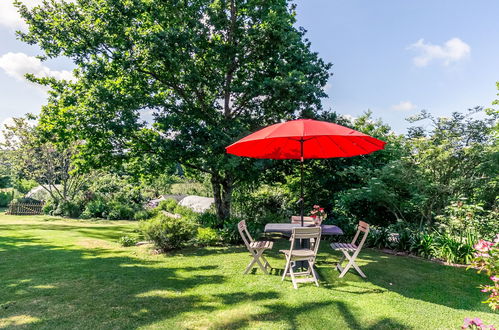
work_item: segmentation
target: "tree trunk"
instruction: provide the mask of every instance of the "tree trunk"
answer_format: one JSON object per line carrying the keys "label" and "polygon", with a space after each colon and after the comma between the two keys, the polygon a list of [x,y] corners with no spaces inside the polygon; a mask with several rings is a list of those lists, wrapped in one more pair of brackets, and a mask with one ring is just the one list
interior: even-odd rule
{"label": "tree trunk", "polygon": [[220,226],[224,225],[223,224],[224,220],[230,218],[231,204],[232,199],[233,183],[231,179],[226,177],[225,178],[217,174],[213,174],[211,178],[212,187],[213,189],[214,199],[217,215],[220,220]]}

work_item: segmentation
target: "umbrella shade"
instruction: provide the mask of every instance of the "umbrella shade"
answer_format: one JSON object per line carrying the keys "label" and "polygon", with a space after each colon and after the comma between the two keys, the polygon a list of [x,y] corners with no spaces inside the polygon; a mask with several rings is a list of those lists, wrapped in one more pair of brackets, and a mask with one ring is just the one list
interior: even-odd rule
{"label": "umbrella shade", "polygon": [[231,154],[248,157],[267,159],[318,159],[340,157],[349,157],[359,155],[368,154],[384,148],[385,142],[349,128],[332,123],[307,119],[299,119],[269,126],[249,135],[227,147],[226,151]]}
{"label": "umbrella shade", "polygon": [[300,190],[301,212],[301,223],[303,227],[303,207],[304,203],[303,192],[303,159],[318,159],[340,157],[349,157],[371,153],[384,148],[385,142],[365,134],[343,126],[327,122],[308,119],[299,119],[269,126],[249,135],[225,148],[228,153],[240,156],[264,159],[301,159],[301,185]]}

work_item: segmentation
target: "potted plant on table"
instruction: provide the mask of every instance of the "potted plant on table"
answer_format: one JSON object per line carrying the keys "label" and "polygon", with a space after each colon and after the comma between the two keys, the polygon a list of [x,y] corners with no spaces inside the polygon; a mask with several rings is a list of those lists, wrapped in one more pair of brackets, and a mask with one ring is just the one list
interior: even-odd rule
{"label": "potted plant on table", "polygon": [[312,210],[311,210],[309,214],[314,220],[314,224],[317,226],[321,225],[322,222],[326,219],[327,215],[327,213],[325,213],[324,208],[323,208],[318,205],[314,205]]}

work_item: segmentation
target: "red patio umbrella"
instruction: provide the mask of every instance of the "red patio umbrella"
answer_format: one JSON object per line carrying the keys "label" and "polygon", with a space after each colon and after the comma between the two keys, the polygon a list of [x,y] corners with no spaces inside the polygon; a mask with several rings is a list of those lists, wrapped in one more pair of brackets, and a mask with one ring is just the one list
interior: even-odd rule
{"label": "red patio umbrella", "polygon": [[240,156],[264,159],[301,159],[301,223],[303,227],[303,159],[319,159],[339,157],[349,157],[368,154],[384,148],[385,142],[365,134],[343,126],[327,122],[308,119],[299,119],[269,126],[249,135],[225,148],[228,153]]}

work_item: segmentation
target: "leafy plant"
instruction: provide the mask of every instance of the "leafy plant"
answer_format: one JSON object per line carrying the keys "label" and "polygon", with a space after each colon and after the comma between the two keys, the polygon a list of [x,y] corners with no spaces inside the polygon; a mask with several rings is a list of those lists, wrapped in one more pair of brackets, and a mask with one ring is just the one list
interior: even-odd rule
{"label": "leafy plant", "polygon": [[10,191],[0,191],[0,207],[7,207],[14,197],[13,196],[13,191],[9,192]]}
{"label": "leafy plant", "polygon": [[121,237],[120,237],[118,241],[120,245],[121,245],[125,247],[133,246],[137,243],[137,239],[138,238],[126,235]]}
{"label": "leafy plant", "polygon": [[206,246],[213,245],[219,242],[220,240],[218,233],[215,229],[208,227],[198,227],[195,239],[196,243],[202,246]]}
{"label": "leafy plant", "polygon": [[492,282],[491,284],[482,286],[482,292],[489,292],[489,298],[483,302],[488,304],[492,310],[499,310],[499,234],[496,235],[493,241],[479,240],[477,244],[473,247],[476,251],[471,266],[477,268],[479,273],[483,271],[489,276]]}
{"label": "leafy plant", "polygon": [[196,231],[196,227],[194,223],[188,219],[182,218],[179,219],[167,216],[163,214],[158,214],[155,218],[140,222],[139,227],[144,236],[148,240],[153,241],[156,247],[162,251],[166,251],[180,248],[195,236]]}

